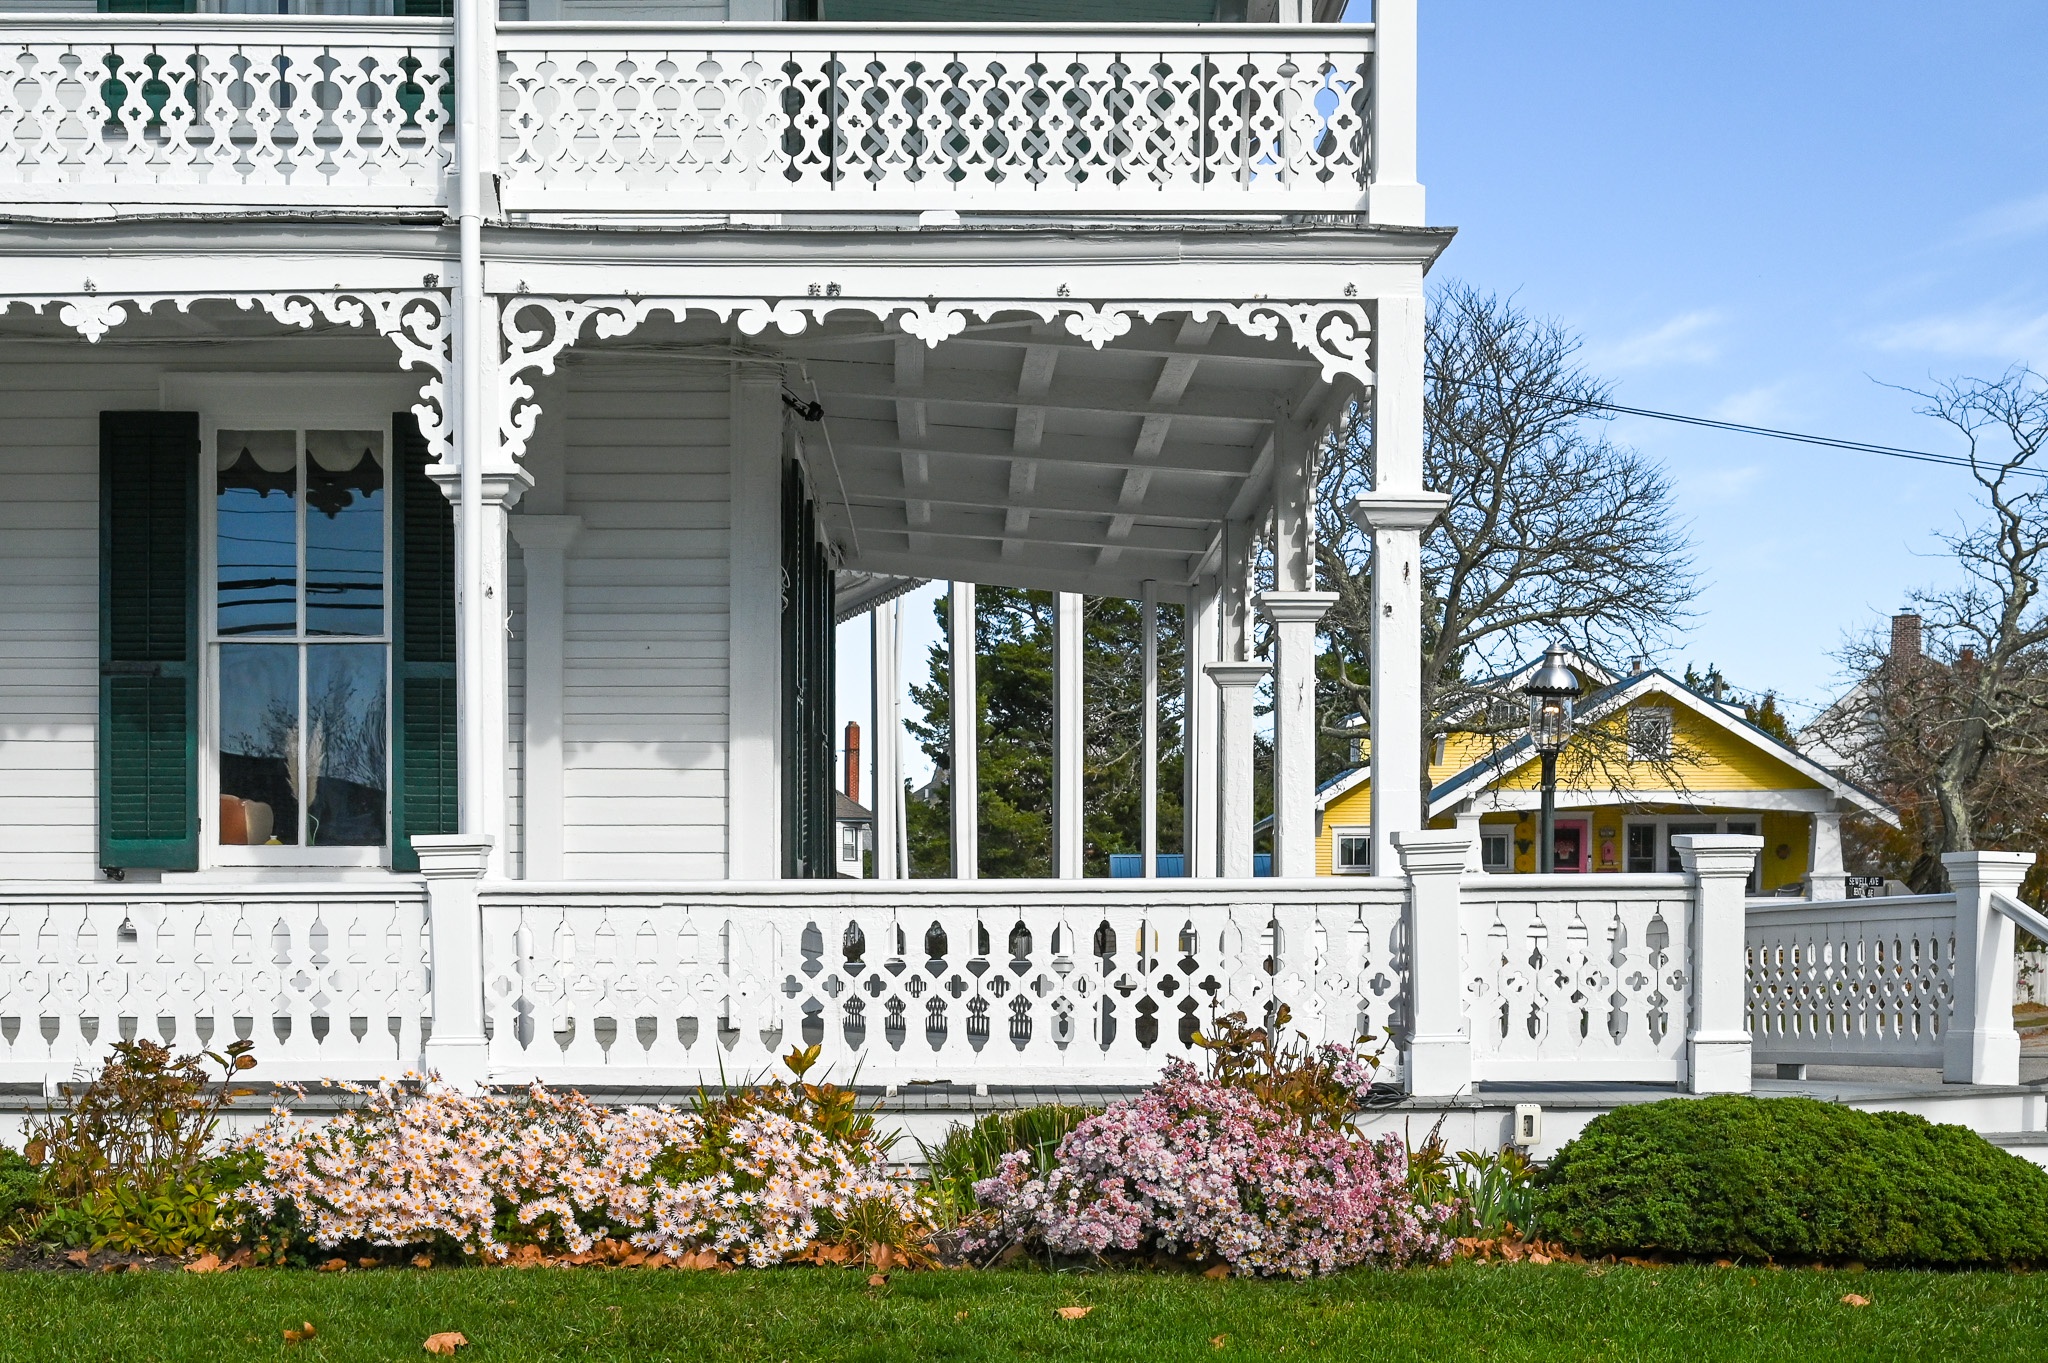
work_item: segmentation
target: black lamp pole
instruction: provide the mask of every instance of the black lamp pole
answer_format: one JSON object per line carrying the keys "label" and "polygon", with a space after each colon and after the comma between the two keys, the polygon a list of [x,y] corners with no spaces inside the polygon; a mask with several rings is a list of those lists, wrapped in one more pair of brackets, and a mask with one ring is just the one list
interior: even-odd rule
{"label": "black lamp pole", "polygon": [[1553,645],[1547,652],[1543,662],[1522,689],[1529,702],[1529,731],[1531,742],[1541,756],[1541,798],[1538,837],[1538,872],[1550,874],[1555,871],[1555,805],[1556,759],[1570,732],[1574,702],[1580,690],[1579,679],[1565,661],[1565,650]]}

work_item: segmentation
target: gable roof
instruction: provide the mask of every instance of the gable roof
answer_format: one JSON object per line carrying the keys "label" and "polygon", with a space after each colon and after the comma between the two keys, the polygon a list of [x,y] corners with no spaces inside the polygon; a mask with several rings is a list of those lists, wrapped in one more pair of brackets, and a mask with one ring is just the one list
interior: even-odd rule
{"label": "gable roof", "polygon": [[[1601,718],[1653,692],[1668,697],[1706,721],[1732,733],[1848,803],[1896,827],[1897,815],[1874,795],[1747,720],[1736,708],[1703,696],[1663,670],[1652,668],[1612,683],[1586,696],[1578,710],[1584,718]],[[1502,779],[1536,756],[1530,739],[1523,734],[1453,775],[1430,790],[1427,814],[1432,817],[1495,781]],[[1319,810],[1370,777],[1369,767],[1358,767],[1339,774],[1319,786],[1317,804]]]}

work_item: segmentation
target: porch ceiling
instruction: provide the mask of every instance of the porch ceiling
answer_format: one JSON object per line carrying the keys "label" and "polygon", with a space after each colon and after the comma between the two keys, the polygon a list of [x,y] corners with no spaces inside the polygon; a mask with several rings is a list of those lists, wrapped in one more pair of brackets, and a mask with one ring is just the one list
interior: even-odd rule
{"label": "porch ceiling", "polygon": [[1319,365],[1289,345],[1251,340],[1216,320],[1171,315],[1132,328],[1100,350],[1035,317],[980,323],[935,347],[879,324],[814,333],[786,343],[792,387],[825,409],[806,450],[828,530],[854,570],[1134,597],[1148,578],[1175,600],[1216,549],[1222,521],[1262,510],[1270,478],[1270,443],[1280,412],[1333,415],[1345,398],[1322,380]]}

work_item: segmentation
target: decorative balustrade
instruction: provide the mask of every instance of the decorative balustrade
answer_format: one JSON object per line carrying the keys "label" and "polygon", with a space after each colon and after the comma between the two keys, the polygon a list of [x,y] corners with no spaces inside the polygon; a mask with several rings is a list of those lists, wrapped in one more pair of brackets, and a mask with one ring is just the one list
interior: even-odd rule
{"label": "decorative balustrade", "polygon": [[827,884],[812,893],[689,893],[538,887],[486,892],[483,906],[486,1003],[493,1077],[581,1085],[674,1085],[763,1072],[792,1044],[820,1044],[832,1075],[865,1083],[1138,1084],[1155,1079],[1167,1057],[1196,1055],[1191,1035],[1214,1015],[1241,1010],[1257,1020],[1273,1000],[1289,1005],[1294,1028],[1319,1041],[1380,1035],[1401,1025],[1400,886],[1261,890],[1190,885],[1159,890],[948,885],[939,892],[876,883],[854,891]]}
{"label": "decorative balustrade", "polygon": [[1589,1080],[1675,1082],[1686,1077],[1686,1045],[1692,975],[1691,887],[1678,876],[1608,876],[1584,877],[1573,888],[1506,877],[1467,879],[1462,893],[1463,967],[1475,1081],[1541,1081],[1569,1077]]}
{"label": "decorative balustrade", "polygon": [[205,17],[66,16],[0,21],[0,191],[14,203],[72,203],[433,207],[445,202],[445,180],[453,149],[450,25],[431,21]]}
{"label": "decorative balustrade", "polygon": [[752,210],[1263,211],[1359,211],[1371,173],[1372,31],[1232,26],[659,26],[511,24],[500,30],[499,53],[508,98],[500,156],[507,208]]}
{"label": "decorative balustrade", "polygon": [[1749,987],[1748,1018],[1756,1059],[1765,1062],[1941,1066],[1956,989],[1956,895],[1928,895],[1818,902],[1751,902],[1747,913],[1746,962]]}
{"label": "decorative balustrade", "polygon": [[102,889],[41,896],[32,891],[0,893],[0,1081],[53,1083],[98,1065],[115,1039],[158,1039],[181,1055],[246,1037],[255,1040],[263,1080],[371,1079],[416,1070],[431,1005],[425,929],[426,897],[417,887],[402,884],[372,892],[328,886],[314,891]]}

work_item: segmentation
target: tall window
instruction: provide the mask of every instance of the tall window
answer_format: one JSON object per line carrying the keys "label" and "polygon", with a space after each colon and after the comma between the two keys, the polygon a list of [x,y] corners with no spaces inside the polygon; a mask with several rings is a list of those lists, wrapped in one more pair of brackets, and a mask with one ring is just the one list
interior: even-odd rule
{"label": "tall window", "polygon": [[388,440],[383,429],[218,429],[214,439],[214,725],[220,847],[296,847],[298,854],[268,854],[277,860],[351,860],[388,843],[389,769]]}

